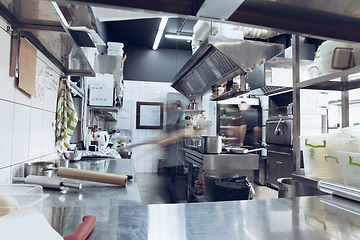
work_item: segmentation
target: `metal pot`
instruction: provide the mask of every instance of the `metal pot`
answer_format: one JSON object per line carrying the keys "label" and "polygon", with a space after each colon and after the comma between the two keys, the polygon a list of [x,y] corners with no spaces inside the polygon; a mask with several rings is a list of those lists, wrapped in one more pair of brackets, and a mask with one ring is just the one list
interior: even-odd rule
{"label": "metal pot", "polygon": [[24,166],[25,171],[24,172],[24,177],[28,176],[29,175],[35,175],[51,177],[55,175],[55,163],[49,162],[33,162],[31,163],[25,163]]}
{"label": "metal pot", "polygon": [[222,140],[221,136],[201,136],[201,152],[204,153],[210,153],[217,154],[221,153],[222,149]]}

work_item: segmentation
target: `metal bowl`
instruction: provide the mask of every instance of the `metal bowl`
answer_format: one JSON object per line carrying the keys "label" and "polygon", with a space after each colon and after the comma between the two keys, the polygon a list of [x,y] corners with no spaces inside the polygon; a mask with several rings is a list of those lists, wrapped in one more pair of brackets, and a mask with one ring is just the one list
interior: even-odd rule
{"label": "metal bowl", "polygon": [[67,160],[78,161],[82,158],[83,153],[82,151],[72,152],[68,151],[70,152],[66,152],[65,151],[64,156]]}

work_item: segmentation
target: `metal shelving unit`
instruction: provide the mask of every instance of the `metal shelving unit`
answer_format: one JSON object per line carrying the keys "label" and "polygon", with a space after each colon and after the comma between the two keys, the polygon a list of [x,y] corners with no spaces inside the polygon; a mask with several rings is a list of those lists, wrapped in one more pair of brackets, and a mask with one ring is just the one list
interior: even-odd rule
{"label": "metal shelving unit", "polygon": [[360,79],[354,79],[349,82],[349,75],[360,72],[360,65],[352,68],[340,71],[304,81],[300,81],[299,41],[299,36],[293,36],[293,87],[293,119],[294,123],[293,134],[293,164],[296,174],[304,174],[300,168],[300,141],[299,137],[300,133],[300,90],[303,89],[324,90],[341,91],[341,101],[339,104],[341,107],[342,127],[349,127],[349,96],[348,91],[353,89],[360,88]]}

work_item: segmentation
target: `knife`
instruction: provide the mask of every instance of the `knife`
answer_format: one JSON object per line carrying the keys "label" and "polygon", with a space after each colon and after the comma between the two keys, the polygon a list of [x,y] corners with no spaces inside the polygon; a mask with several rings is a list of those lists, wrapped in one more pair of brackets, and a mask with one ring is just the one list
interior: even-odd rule
{"label": "knife", "polygon": [[73,234],[64,238],[64,240],[86,240],[86,239],[90,233],[92,231],[96,221],[96,217],[92,215],[88,215],[83,217],[83,221],[75,230]]}

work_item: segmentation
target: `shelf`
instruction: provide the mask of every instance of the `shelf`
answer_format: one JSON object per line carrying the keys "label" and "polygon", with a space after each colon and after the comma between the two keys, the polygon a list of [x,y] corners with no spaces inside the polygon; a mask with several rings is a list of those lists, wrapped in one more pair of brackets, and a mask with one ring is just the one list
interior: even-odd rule
{"label": "shelf", "polygon": [[246,93],[250,92],[248,91],[243,91],[239,89],[236,89],[229,91],[222,94],[218,96],[210,98],[210,101],[219,101],[229,99],[240,95]]}
{"label": "shelf", "polygon": [[[332,101],[329,101],[329,105],[332,105],[341,106],[341,100],[336,100]],[[356,104],[360,104],[360,99],[353,99],[355,100],[350,100],[349,103],[349,105]]]}
{"label": "shelf", "polygon": [[[58,5],[56,2],[32,0],[11,0],[9,1],[1,1],[0,6],[0,16],[4,19],[16,30],[12,35],[23,36],[28,40],[41,52],[57,67],[66,75],[87,76],[95,77],[95,73],[92,67],[83,51],[81,41],[69,28],[82,26],[97,31],[95,15],[92,9],[85,5],[79,5],[68,3]],[[16,59],[15,52],[11,56],[12,60]],[[13,44],[19,44],[14,40]]]}
{"label": "shelf", "polygon": [[97,106],[88,106],[91,110],[100,111],[116,112],[120,111],[119,110],[119,108],[115,107],[98,106]]}
{"label": "shelf", "polygon": [[204,195],[202,195],[196,194],[194,190],[192,189],[194,188],[189,188],[189,189],[191,193],[197,201],[202,202],[206,201],[205,200],[205,199]]}
{"label": "shelf", "polygon": [[115,117],[116,116],[114,116],[109,112],[95,112],[94,115],[98,116],[107,121],[117,121]]}
{"label": "shelf", "polygon": [[185,114],[189,113],[193,113],[193,114],[197,113],[201,113],[205,111],[206,110],[184,110]]}
{"label": "shelf", "polygon": [[[265,92],[264,91],[264,95],[269,96],[269,97],[272,96],[282,94],[289,92],[292,92],[293,90],[293,88],[291,87],[281,87],[279,88]],[[261,88],[262,90],[264,89],[262,88]]]}
{"label": "shelf", "polygon": [[308,80],[297,83],[297,87],[301,89],[327,90],[344,91],[353,89],[360,88],[360,79],[357,79],[351,80],[347,82],[342,82],[339,78],[360,72],[360,65],[355,67],[345,70],[329,74]]}

